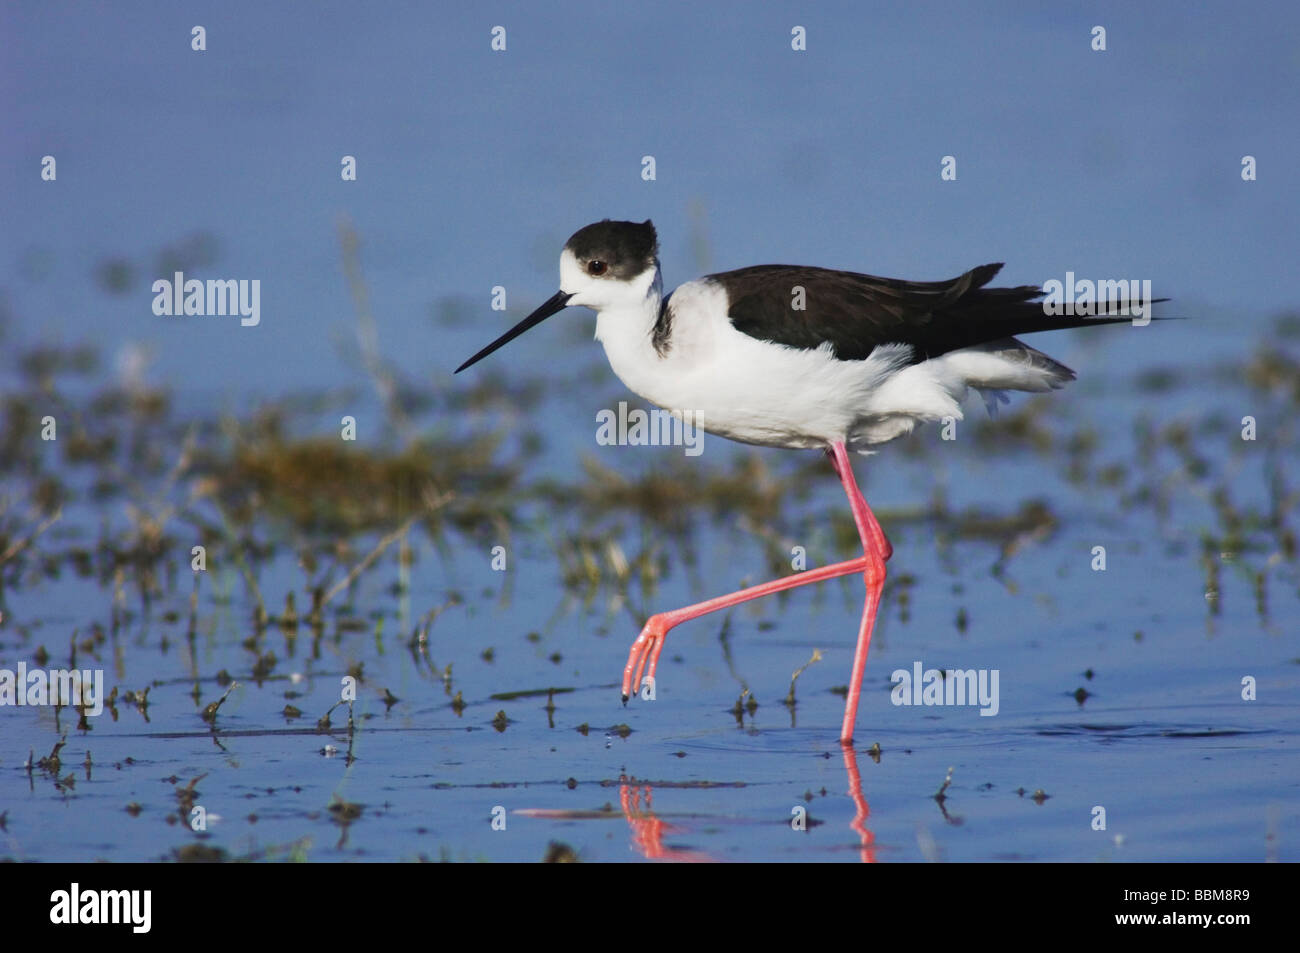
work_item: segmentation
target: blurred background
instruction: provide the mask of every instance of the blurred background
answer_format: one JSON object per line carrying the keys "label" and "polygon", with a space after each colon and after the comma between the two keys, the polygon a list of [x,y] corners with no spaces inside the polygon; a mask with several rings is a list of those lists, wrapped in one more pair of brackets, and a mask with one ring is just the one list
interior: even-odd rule
{"label": "blurred background", "polygon": [[[928,429],[858,465],[863,486],[897,547],[859,725],[887,757],[862,764],[878,859],[1296,859],[1295,473],[1300,323],[1295,306],[1300,12],[1274,4],[604,4],[418,4],[4,4],[0,19],[0,370],[5,402],[0,464],[0,664],[102,664],[124,710],[90,728],[72,712],[0,711],[0,802],[17,821],[0,833],[0,856],[36,859],[377,858],[540,859],[554,840],[592,861],[663,856],[628,781],[650,779],[689,849],[731,859],[859,859],[858,804],[834,739],[862,598],[855,581],[754,606],[674,633],[658,704],[620,708],[614,683],[644,615],[788,571],[795,546],[815,565],[851,553],[855,535],[836,480],[820,456],[705,442],[705,451],[597,446],[595,413],[632,398],[605,365],[589,313],[575,308],[458,378],[450,371],[555,291],[559,250],[572,231],[600,218],[655,220],[668,287],[705,273],[767,262],[804,263],[928,281],[1003,260],[1002,284],[1080,277],[1147,279],[1181,322],[1037,335],[1029,342],[1080,372],[1062,394],[1017,397],[996,422],[973,400],[955,443]],[[889,672],[925,665],[1002,669],[1001,716],[890,706]],[[260,280],[260,320],[153,314],[154,280],[185,277]],[[503,797],[485,786],[531,783],[508,809],[561,811],[498,839],[480,819]],[[797,844],[753,829],[815,794],[826,823]],[[185,785],[197,777],[225,827],[189,829]],[[359,710],[322,727],[347,673],[363,676]],[[1126,806],[1124,832],[1091,830],[1087,811],[1096,803]],[[102,820],[132,806],[145,835],[105,835]],[[580,818],[593,810],[628,819],[625,839]],[[130,757],[150,769],[97,775],[92,765]],[[1252,707],[1239,699],[1244,674],[1270,686]],[[928,799],[956,763],[947,811]],[[820,647],[826,656],[800,675],[800,702],[787,678]],[[273,792],[251,808],[237,798],[269,782]],[[1111,554],[1105,574],[1089,568],[1095,545]],[[192,572],[192,546],[206,547],[208,569]],[[493,287],[506,288],[508,313],[491,310]],[[58,419],[57,441],[40,439],[44,416]],[[344,416],[357,420],[357,441],[339,440]]]}
{"label": "blurred background", "polygon": [[[116,10],[47,3],[6,5],[3,15],[3,259],[11,264],[6,289],[15,334],[69,336],[111,350],[147,345],[160,380],[223,398],[322,382],[343,372],[335,340],[354,326],[339,263],[338,220],[346,215],[364,239],[364,260],[385,353],[412,375],[440,376],[506,322],[487,308],[491,287],[501,284],[524,311],[554,290],[559,247],[574,229],[601,218],[653,218],[660,229],[666,281],[765,261],[805,262],[888,275],[941,279],[988,260],[1009,262],[1002,279],[1022,284],[1075,274],[1146,277],[1190,314],[1230,306],[1239,317],[1290,308],[1298,185],[1285,166],[1295,147],[1297,15],[1274,5],[1096,3],[884,6],[721,3],[704,13],[685,3],[613,11],[600,4],[502,4],[489,13],[411,3],[360,15],[349,4],[316,4],[309,15],[289,4],[135,4]],[[261,278],[263,325],[239,332],[226,321],[157,320],[148,306],[167,251],[196,274]],[[464,298],[464,327],[437,327],[428,319],[453,298]],[[1259,181],[1241,181],[1242,156],[1258,157]],[[41,181],[40,158],[57,158],[58,183]],[[340,181],[341,156],[357,157],[357,181]],[[957,181],[940,182],[940,160],[956,157]],[[192,26],[207,28],[207,51],[190,49]],[[807,27],[807,51],[791,50],[793,26]],[[1106,27],[1106,52],[1092,51],[1092,26]],[[490,49],[494,25],[505,26],[506,51]],[[656,157],[656,180],[641,180],[644,155]]]}

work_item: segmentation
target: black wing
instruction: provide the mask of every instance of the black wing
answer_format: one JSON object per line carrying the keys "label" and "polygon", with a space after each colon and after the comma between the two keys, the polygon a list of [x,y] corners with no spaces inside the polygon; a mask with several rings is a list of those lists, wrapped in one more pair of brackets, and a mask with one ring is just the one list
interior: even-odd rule
{"label": "black wing", "polygon": [[[1002,266],[1001,262],[980,266],[948,281],[914,282],[806,266],[762,265],[706,276],[724,286],[729,300],[729,316],[736,329],[752,337],[796,348],[814,349],[829,341],[837,358],[845,360],[864,360],[877,346],[894,343],[911,345],[917,362],[957,349],[1006,338],[1018,334],[1132,320],[1128,317],[1047,316],[1035,301],[1045,293],[1037,287],[985,288]],[[796,288],[803,288],[803,310],[796,309]]]}

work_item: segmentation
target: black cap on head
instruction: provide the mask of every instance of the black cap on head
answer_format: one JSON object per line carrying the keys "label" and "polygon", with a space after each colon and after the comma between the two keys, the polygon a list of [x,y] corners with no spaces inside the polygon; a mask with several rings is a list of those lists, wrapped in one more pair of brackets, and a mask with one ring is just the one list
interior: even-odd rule
{"label": "black cap on head", "polygon": [[[617,280],[632,280],[655,266],[658,248],[656,232],[650,219],[642,223],[607,220],[581,228],[567,242],[565,248],[577,258],[586,273],[598,278],[611,277]],[[566,307],[570,299],[578,293],[561,290],[522,321],[462,364],[455,373],[462,371],[486,357],[507,343]],[[601,261],[603,268],[588,268],[592,261]]]}
{"label": "black cap on head", "polygon": [[625,280],[634,278],[653,266],[658,252],[657,233],[650,219],[640,223],[624,221],[612,221],[607,219],[584,227],[572,235],[565,246],[581,262],[599,260],[607,263],[610,277]]}

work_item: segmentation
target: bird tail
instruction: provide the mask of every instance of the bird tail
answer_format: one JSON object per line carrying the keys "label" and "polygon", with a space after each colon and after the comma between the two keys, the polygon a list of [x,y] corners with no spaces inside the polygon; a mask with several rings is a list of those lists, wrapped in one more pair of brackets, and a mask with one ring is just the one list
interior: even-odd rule
{"label": "bird tail", "polygon": [[971,279],[962,291],[963,303],[967,305],[965,319],[976,324],[986,324],[1009,336],[1045,331],[1075,328],[1093,325],[1122,323],[1140,318],[1150,321],[1152,305],[1170,300],[1164,297],[1151,299],[1113,298],[1108,294],[1104,300],[1089,302],[1081,307],[1070,301],[1053,303],[1044,289],[1028,285],[1005,288],[988,288],[984,286],[1001,270],[1002,263],[992,263],[973,269],[965,275]]}

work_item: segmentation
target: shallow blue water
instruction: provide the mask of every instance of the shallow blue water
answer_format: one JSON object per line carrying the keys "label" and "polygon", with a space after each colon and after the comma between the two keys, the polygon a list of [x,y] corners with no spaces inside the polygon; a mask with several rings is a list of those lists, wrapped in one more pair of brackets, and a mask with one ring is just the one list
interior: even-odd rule
{"label": "shallow blue water", "polygon": [[[1207,600],[1200,537],[1216,529],[1205,482],[1181,473],[1162,448],[1150,473],[1131,471],[1125,491],[1064,480],[1061,455],[1012,446],[994,454],[923,430],[913,456],[892,449],[857,465],[895,550],[890,573],[914,578],[887,590],[870,654],[852,764],[836,741],[861,601],[860,583],[844,579],[694,621],[670,633],[654,701],[619,704],[618,678],[637,624],[626,603],[605,586],[586,605],[559,580],[553,542],[575,527],[523,520],[514,529],[506,572],[492,571],[490,546],[462,541],[441,557],[415,534],[410,594],[393,598],[398,569],[390,553],[359,579],[346,614],[362,620],[356,631],[339,631],[333,611],[315,657],[304,625],[291,646],[273,623],[264,639],[279,661],[262,683],[250,677],[250,593],[234,568],[216,566],[199,581],[199,626],[192,655],[183,635],[189,584],[129,623],[98,652],[109,685],[151,688],[147,717],[123,702],[80,733],[66,710],[9,709],[0,743],[5,855],[23,859],[154,859],[197,839],[240,857],[537,860],[556,839],[588,859],[855,860],[1294,860],[1297,771],[1296,577],[1293,561],[1270,559],[1268,535],[1255,534],[1247,551],[1222,559],[1217,615]],[[695,565],[688,568],[669,545],[663,584],[644,602],[652,612],[762,578],[761,540],[734,522],[693,517]],[[1053,395],[1045,427],[1065,434],[1084,424],[1101,432],[1101,460],[1133,458],[1132,414],[1167,419],[1166,396],[1127,392],[1104,345],[1088,359],[1100,381]],[[43,644],[59,665],[68,631],[101,616],[109,593],[96,584],[65,577],[9,593],[7,616],[33,627],[3,636],[4,658],[27,657]],[[1013,515],[1025,497],[1047,500],[1058,523],[994,569],[1001,543],[960,536],[956,519],[917,518],[917,507],[942,486],[951,510]],[[981,717],[979,708],[893,705],[892,672],[923,668],[998,670],[998,714]],[[830,468],[805,478],[807,500],[790,499],[781,532],[808,550],[809,565],[839,557],[829,538],[830,515],[845,507]],[[1239,508],[1267,497],[1260,462],[1226,444],[1220,460]],[[262,566],[258,585],[272,610],[303,580],[289,553]],[[358,661],[364,672],[349,733],[343,707],[323,733],[314,724],[339,696],[341,677]],[[196,801],[210,817],[202,836],[179,823],[176,791],[198,777]],[[563,431],[587,397],[553,394],[534,419]],[[415,618],[461,593],[430,627],[426,663],[406,646]],[[1123,498],[1152,479],[1172,486],[1167,515]],[[214,678],[224,668],[239,681],[211,731],[197,712],[222,692]],[[31,748],[38,757],[67,731],[60,775],[22,768]],[[673,448],[605,448],[629,475]],[[701,474],[738,465],[720,440],[700,460]],[[744,449],[779,469],[803,463],[804,455]],[[815,647],[824,655],[799,676],[793,713],[781,700]],[[1249,570],[1268,574],[1267,612],[1261,614]],[[329,809],[336,798],[362,807],[345,827]],[[638,518],[631,510],[618,543],[635,551]],[[731,709],[747,687],[759,706],[737,720]],[[1094,545],[1107,548],[1106,571],[1092,569]],[[1256,680],[1258,700],[1242,701],[1244,677]],[[564,455],[545,454],[545,465],[564,470]],[[281,712],[290,701],[305,714],[290,720]],[[944,801],[933,799],[952,768]],[[802,807],[806,830],[791,827]]]}
{"label": "shallow blue water", "polygon": [[[106,473],[68,462],[63,442],[40,457],[74,492],[35,551],[6,582],[0,607],[0,666],[69,664],[70,642],[102,628],[105,639],[77,656],[123,694],[150,686],[147,715],[123,700],[79,731],[75,712],[0,708],[0,860],[157,860],[198,843],[251,859],[538,860],[558,840],[587,860],[1298,860],[1300,684],[1294,520],[1296,334],[1276,314],[1292,306],[1297,178],[1276,171],[1295,150],[1294,12],[1152,4],[1105,11],[1112,48],[1094,55],[1085,30],[1058,11],[923,4],[887,11],[826,3],[802,14],[812,46],[795,58],[786,8],[751,4],[720,26],[689,3],[620,12],[578,3],[509,13],[510,52],[494,59],[478,13],[392,7],[370,15],[340,6],[306,22],[288,7],[239,5],[209,15],[210,50],[197,55],[169,4],[116,12],[14,4],[1,9],[6,132],[0,146],[0,254],[0,372],[7,434],[21,434],[18,395],[38,418],[54,398],[64,441],[108,385],[166,390],[173,425],[164,439],[119,449]],[[632,398],[605,366],[585,311],[560,317],[465,376],[449,371],[554,291],[556,253],[571,230],[602,216],[656,219],[669,286],[703,272],[779,259],[927,279],[1006,258],[1009,284],[1064,275],[1149,276],[1188,321],[1032,338],[1081,374],[1062,394],[1018,397],[992,426],[974,399],[952,442],[930,427],[856,465],[859,479],[895,546],[850,756],[836,742],[863,594],[856,579],[816,586],[692,622],[671,633],[653,702],[620,703],[618,682],[641,616],[767,579],[801,546],[811,566],[843,558],[847,508],[834,474],[813,455],[741,448],[710,437],[698,459],[671,448],[598,446],[595,413]],[[293,395],[322,399],[286,416],[286,437],[335,436],[346,413],[361,421],[360,446],[380,455],[400,445],[359,354],[357,307],[340,261],[339,222],[354,222],[379,356],[433,407],[413,420],[414,433],[502,436],[490,470],[470,476],[452,510],[522,460],[524,498],[504,515],[432,537],[415,528],[409,574],[392,547],[329,605],[318,644],[304,621],[288,637],[273,622],[251,652],[256,595],[241,565],[218,559],[195,581],[185,554],[204,529],[229,528],[199,490],[222,474],[192,472],[165,486],[192,422],[199,449],[229,454],[232,433]],[[709,500],[695,508],[547,503],[540,480],[581,497],[591,461],[630,485],[657,472],[699,489],[758,460],[761,478],[789,486],[767,517]],[[149,284],[178,260],[193,275],[263,281],[263,323],[156,317]],[[142,512],[157,518],[172,547],[163,595],[145,605],[130,574],[83,579],[66,559],[72,549],[134,538]],[[892,704],[891,673],[926,668],[998,671],[998,710]],[[309,579],[278,510],[247,531],[275,551],[249,572],[273,615],[291,592],[305,614]],[[0,554],[36,529],[36,479],[3,459]],[[100,366],[49,387],[16,365],[31,348],[87,344]],[[454,402],[483,380],[538,383],[540,396],[470,408]],[[388,527],[339,541],[336,580],[374,547]],[[564,578],[578,540],[592,540],[596,585]],[[316,728],[355,665],[363,672],[355,704]],[[441,606],[423,656],[407,647],[412,631]],[[616,563],[645,554],[659,577],[634,569],[621,589]],[[211,727],[199,714],[225,691],[224,671],[238,681]],[[958,155],[958,181],[938,180],[939,159]],[[338,179],[341,155],[358,156],[359,180]],[[56,183],[38,177],[46,153],[60,160]],[[1258,181],[1239,176],[1246,153],[1260,157]],[[488,310],[495,286],[509,290],[509,311]],[[1270,383],[1259,356],[1286,357]],[[190,829],[192,805],[207,811],[207,831]],[[644,155],[657,156],[659,178],[641,178]],[[252,668],[270,650],[277,661],[259,681]],[[1239,438],[1245,416],[1257,419],[1258,440]],[[38,763],[66,736],[58,766]],[[126,490],[97,496],[99,477]]]}

